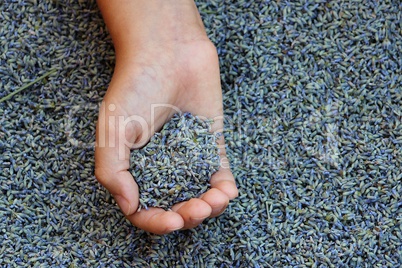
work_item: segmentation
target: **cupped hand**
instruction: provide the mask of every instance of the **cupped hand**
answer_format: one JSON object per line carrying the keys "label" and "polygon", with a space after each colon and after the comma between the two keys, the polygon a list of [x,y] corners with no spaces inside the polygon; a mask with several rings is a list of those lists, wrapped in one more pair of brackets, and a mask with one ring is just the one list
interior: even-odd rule
{"label": "cupped hand", "polygon": [[[239,194],[226,157],[223,135],[219,140],[221,163],[219,171],[214,174],[210,180],[211,188],[200,197],[174,205],[170,212],[160,208],[151,208],[137,212],[139,201],[139,188],[129,170],[130,150],[144,146],[153,134],[158,131],[178,110],[214,120],[212,131],[223,132],[223,119],[222,96],[218,58],[215,47],[207,38],[199,16],[196,21],[199,25],[201,30],[190,31],[185,39],[180,28],[180,38],[175,38],[176,30],[170,34],[162,33],[142,39],[148,42],[132,42],[130,47],[127,40],[123,42],[119,32],[114,31],[113,18],[108,18],[104,11],[105,7],[99,4],[110,29],[116,50],[116,65],[114,74],[100,109],[96,133],[95,174],[99,182],[107,188],[114,197],[125,216],[137,227],[156,234],[165,234],[175,230],[193,228],[209,217],[216,217],[224,211],[229,201]],[[158,23],[158,18],[154,18],[148,25]],[[135,33],[136,38],[143,33]]]}
{"label": "cupped hand", "polygon": [[211,189],[201,197],[174,205],[171,211],[166,211],[160,208],[153,208],[136,212],[139,204],[139,192],[137,184],[129,171],[130,149],[142,147],[157,130],[175,113],[179,111],[187,112],[204,117],[214,119],[212,131],[223,131],[222,97],[217,56],[214,46],[209,41],[196,41],[191,44],[186,44],[179,49],[183,58],[173,57],[175,62],[160,59],[166,56],[159,52],[155,51],[144,54],[136,60],[122,67],[116,69],[100,110],[97,128],[97,143],[95,155],[96,163],[95,169],[97,178],[112,194],[127,218],[136,226],[147,231],[159,234],[167,233],[178,229],[195,227],[208,217],[214,217],[223,212],[230,200],[237,196],[237,190],[225,153],[223,136],[219,141],[221,164],[219,171],[214,174],[211,179]]}

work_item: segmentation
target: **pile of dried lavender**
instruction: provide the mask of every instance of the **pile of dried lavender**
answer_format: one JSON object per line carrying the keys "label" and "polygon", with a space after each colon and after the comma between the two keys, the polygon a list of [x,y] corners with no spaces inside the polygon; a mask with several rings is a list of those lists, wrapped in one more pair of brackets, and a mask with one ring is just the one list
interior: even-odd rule
{"label": "pile of dried lavender", "polygon": [[140,204],[139,208],[158,207],[168,209],[174,204],[197,197],[206,191],[210,185],[209,182],[211,175],[219,169],[219,154],[216,139],[216,135],[210,132],[211,121],[204,121],[199,118],[188,113],[180,114],[179,113],[174,115],[170,121],[166,123],[162,130],[154,134],[150,141],[143,149],[133,151],[131,159],[132,165],[131,171],[139,186],[140,194]]}
{"label": "pile of dried lavender", "polygon": [[[207,220],[197,228],[162,236],[151,235],[132,226],[124,217],[111,196],[93,177],[94,158],[93,147],[98,108],[113,73],[114,59],[113,47],[95,1],[57,0],[0,0],[0,99],[7,98],[0,105],[0,267],[330,267],[399,267],[402,262],[402,32],[402,5],[400,0],[354,0],[230,1],[202,0],[196,1],[209,36],[219,53],[223,92],[227,151],[240,194],[218,218]],[[8,95],[54,68],[57,73],[8,99]]]}

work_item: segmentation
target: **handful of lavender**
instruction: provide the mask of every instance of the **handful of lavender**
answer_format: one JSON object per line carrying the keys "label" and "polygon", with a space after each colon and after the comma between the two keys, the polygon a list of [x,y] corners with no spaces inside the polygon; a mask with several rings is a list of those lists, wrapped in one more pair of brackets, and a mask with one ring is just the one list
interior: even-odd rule
{"label": "handful of lavender", "polygon": [[210,186],[209,179],[219,168],[220,159],[217,143],[217,135],[210,132],[212,121],[204,121],[188,112],[183,114],[175,114],[170,121],[166,123],[162,130],[154,135],[143,149],[133,151],[131,155],[131,172],[139,186],[140,198],[139,210],[151,207],[159,207],[168,210],[176,203],[188,200],[194,197],[198,197],[203,193],[207,191]]}

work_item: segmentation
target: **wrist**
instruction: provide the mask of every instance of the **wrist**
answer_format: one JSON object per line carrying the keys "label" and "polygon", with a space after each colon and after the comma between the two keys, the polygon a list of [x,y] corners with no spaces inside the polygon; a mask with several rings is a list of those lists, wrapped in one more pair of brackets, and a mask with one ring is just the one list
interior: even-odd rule
{"label": "wrist", "polygon": [[112,1],[104,0],[97,0],[114,43],[117,58],[133,57],[135,53],[143,52],[144,50],[155,51],[163,49],[165,53],[169,50],[173,50],[180,44],[201,40],[208,40],[199,14],[193,0],[116,0]]}

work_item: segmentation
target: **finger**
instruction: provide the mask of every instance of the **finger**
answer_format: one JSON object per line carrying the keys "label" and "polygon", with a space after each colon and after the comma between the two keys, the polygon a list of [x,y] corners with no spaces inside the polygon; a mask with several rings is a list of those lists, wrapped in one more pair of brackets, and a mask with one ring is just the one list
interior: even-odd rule
{"label": "finger", "polygon": [[215,188],[209,189],[206,193],[201,196],[201,199],[207,203],[208,203],[212,210],[210,216],[208,217],[212,218],[217,216],[221,214],[226,208],[229,202],[229,197],[223,192]]}
{"label": "finger", "polygon": [[193,198],[188,201],[177,204],[172,207],[172,210],[180,215],[184,221],[183,229],[188,229],[193,228],[199,225],[204,220],[211,215],[212,209],[209,204],[202,200],[197,198]]}
{"label": "finger", "polygon": [[166,211],[160,208],[149,208],[148,210],[142,209],[142,210],[131,215],[127,216],[131,223],[141,229],[155,234],[165,234],[184,228],[184,221],[182,217],[178,213],[171,211]]}
{"label": "finger", "polygon": [[225,168],[221,166],[220,170],[213,175],[212,176],[210,181],[212,189],[213,188],[214,188],[218,189],[227,195],[230,200],[235,199],[238,195],[238,190],[232,173],[229,168]]}
{"label": "finger", "polygon": [[120,208],[122,212],[126,215],[132,214],[137,210],[139,202],[138,203],[139,192],[138,187],[134,180],[132,176],[128,171],[118,172],[119,173],[108,172],[99,168],[95,168],[95,174],[98,180],[113,196],[116,202]]}
{"label": "finger", "polygon": [[219,151],[220,157],[220,166],[218,171],[212,175],[210,182],[212,188],[218,189],[227,195],[230,200],[235,199],[238,195],[238,190],[235,181],[234,177],[230,169],[229,161],[226,155],[225,144],[223,134],[218,140]]}
{"label": "finger", "polygon": [[138,187],[128,170],[129,164],[130,149],[125,142],[128,140],[135,140],[135,136],[134,129],[128,126],[124,129],[119,129],[115,119],[119,113],[118,108],[112,103],[104,101],[101,106],[97,125],[96,134],[95,159],[95,175],[99,182],[107,188],[114,197],[119,206],[125,215],[129,215],[135,212],[138,206]]}
{"label": "finger", "polygon": [[238,190],[235,181],[234,177],[230,169],[230,164],[228,159],[226,155],[225,142],[223,132],[224,134],[224,118],[222,115],[223,112],[219,112],[221,116],[217,115],[218,116],[213,117],[214,121],[212,127],[211,125],[211,130],[215,135],[219,134],[217,141],[218,146],[219,150],[220,160],[219,170],[213,174],[210,180],[211,187],[218,189],[229,197],[230,200],[238,196]]}

